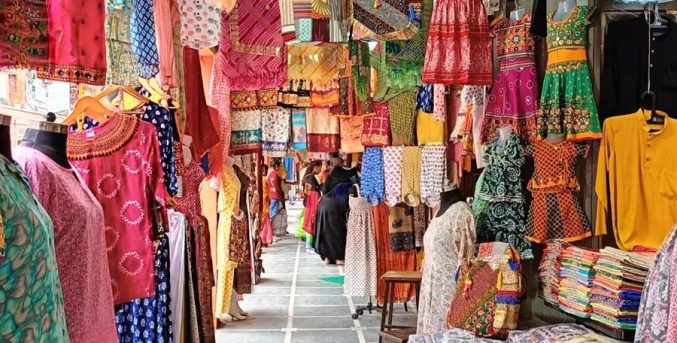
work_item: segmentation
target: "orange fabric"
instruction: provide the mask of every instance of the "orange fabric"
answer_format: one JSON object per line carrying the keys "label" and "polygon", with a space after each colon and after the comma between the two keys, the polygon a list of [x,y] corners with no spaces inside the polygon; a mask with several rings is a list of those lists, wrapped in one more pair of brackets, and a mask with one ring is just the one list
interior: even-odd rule
{"label": "orange fabric", "polygon": [[570,62],[585,61],[587,57],[585,49],[559,49],[549,52],[548,57],[548,66],[550,66],[562,63]]}
{"label": "orange fabric", "polygon": [[[376,298],[379,304],[383,304],[385,295],[385,282],[381,280],[381,276],[388,271],[416,271],[416,254],[415,250],[396,252],[392,251],[390,244],[389,233],[389,207],[383,203],[379,203],[374,209],[374,222],[377,253],[377,273],[378,281]],[[409,299],[413,294],[414,289],[412,285],[398,284],[395,288],[395,302],[403,302]]]}

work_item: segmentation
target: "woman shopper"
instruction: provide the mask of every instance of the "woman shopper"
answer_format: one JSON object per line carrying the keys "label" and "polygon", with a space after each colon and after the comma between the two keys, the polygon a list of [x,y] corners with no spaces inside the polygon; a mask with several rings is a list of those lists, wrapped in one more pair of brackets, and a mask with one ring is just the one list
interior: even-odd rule
{"label": "woman shopper", "polygon": [[303,221],[303,227],[306,246],[306,251],[309,253],[313,252],[313,236],[318,204],[320,200],[320,185],[316,177],[321,171],[321,161],[312,161],[308,167],[307,167],[305,175],[303,177],[303,191],[305,196],[304,200],[305,213]]}

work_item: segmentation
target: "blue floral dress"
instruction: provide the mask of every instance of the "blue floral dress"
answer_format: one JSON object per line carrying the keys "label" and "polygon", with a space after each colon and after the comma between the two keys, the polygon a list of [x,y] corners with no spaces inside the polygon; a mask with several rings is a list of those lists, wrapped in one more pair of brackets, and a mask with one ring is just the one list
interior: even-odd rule
{"label": "blue floral dress", "polygon": [[384,199],[385,193],[383,148],[366,148],[363,157],[363,165],[362,169],[363,173],[361,179],[360,191],[370,205],[375,206]]}

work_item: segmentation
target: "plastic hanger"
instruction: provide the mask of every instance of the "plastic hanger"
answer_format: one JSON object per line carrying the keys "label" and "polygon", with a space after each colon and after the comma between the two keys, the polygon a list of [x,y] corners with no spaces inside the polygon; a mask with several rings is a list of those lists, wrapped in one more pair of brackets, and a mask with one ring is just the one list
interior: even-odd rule
{"label": "plastic hanger", "polygon": [[[118,91],[117,100],[117,106],[121,113],[138,113],[138,109],[147,104],[150,100],[136,91],[132,86],[117,86],[109,86],[100,93],[94,96],[95,99],[100,100],[109,96]],[[126,94],[130,97],[125,97]]]}
{"label": "plastic hanger", "polygon": [[81,131],[85,115],[101,123],[103,123],[116,113],[103,106],[99,101],[99,100],[91,96],[86,96],[81,98],[77,101],[73,110],[69,115],[61,124],[69,125],[77,123],[78,127],[78,131]]}

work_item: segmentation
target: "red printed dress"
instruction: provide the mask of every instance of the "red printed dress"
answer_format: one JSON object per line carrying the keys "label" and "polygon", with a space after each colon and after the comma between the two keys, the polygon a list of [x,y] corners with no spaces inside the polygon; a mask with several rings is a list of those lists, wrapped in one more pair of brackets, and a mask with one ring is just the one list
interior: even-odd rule
{"label": "red printed dress", "polygon": [[422,75],[422,83],[427,84],[468,85],[490,85],[492,81],[492,44],[489,31],[487,16],[482,0],[438,0],[433,11],[429,32]]}
{"label": "red printed dress", "polygon": [[166,197],[159,151],[159,144],[154,126],[131,116],[119,114],[97,127],[83,132],[74,132],[69,134],[68,145],[68,158],[83,180],[84,184],[91,190],[103,208],[106,242],[114,303],[121,304],[134,299],[149,297],[155,295],[154,269],[153,229],[152,207],[155,199],[163,204]]}
{"label": "red printed dress", "polygon": [[576,198],[575,192],[581,189],[575,173],[576,160],[587,157],[589,146],[585,144],[578,144],[567,140],[556,145],[545,140],[535,142],[527,151],[533,155],[535,163],[534,175],[527,185],[533,196],[528,218],[526,236],[529,240],[541,243],[548,240],[561,239],[569,242],[579,240],[591,236],[591,224]]}

